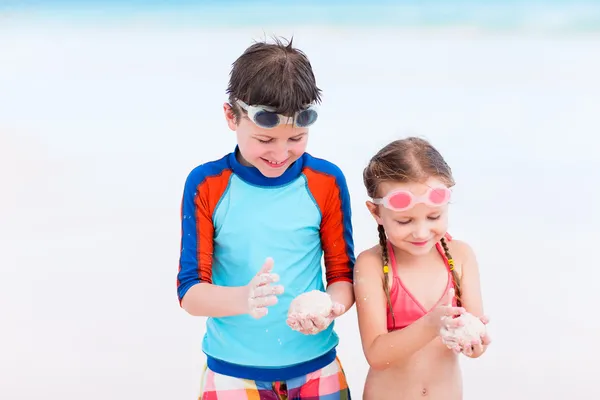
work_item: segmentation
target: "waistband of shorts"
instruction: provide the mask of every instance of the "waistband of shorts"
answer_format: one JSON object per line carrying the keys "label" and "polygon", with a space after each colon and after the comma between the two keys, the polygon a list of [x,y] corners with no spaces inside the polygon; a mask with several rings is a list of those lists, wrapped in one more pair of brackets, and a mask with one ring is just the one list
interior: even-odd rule
{"label": "waistband of shorts", "polygon": [[337,352],[335,347],[326,353],[316,358],[302,363],[289,366],[279,367],[263,367],[247,366],[229,363],[209,356],[207,356],[207,367],[216,373],[233,377],[257,381],[270,382],[283,381],[302,376],[318,370],[330,364],[336,359]]}

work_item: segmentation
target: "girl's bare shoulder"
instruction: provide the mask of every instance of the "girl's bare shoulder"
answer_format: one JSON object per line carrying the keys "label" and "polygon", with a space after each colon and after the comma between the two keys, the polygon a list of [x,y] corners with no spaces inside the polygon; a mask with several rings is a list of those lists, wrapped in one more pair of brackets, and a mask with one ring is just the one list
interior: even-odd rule
{"label": "girl's bare shoulder", "polygon": [[457,271],[461,276],[464,268],[468,268],[472,265],[476,265],[476,257],[472,247],[466,241],[455,239],[447,242],[449,252],[453,259],[457,268]]}
{"label": "girl's bare shoulder", "polygon": [[370,248],[363,250],[358,256],[356,260],[355,269],[355,274],[360,274],[362,269],[364,274],[369,274],[374,273],[381,274],[382,266],[382,251],[380,245],[375,245]]}
{"label": "girl's bare shoulder", "polygon": [[474,252],[471,246],[467,242],[463,240],[454,239],[446,242],[448,246],[450,252],[453,258],[458,261],[466,261],[474,256]]}

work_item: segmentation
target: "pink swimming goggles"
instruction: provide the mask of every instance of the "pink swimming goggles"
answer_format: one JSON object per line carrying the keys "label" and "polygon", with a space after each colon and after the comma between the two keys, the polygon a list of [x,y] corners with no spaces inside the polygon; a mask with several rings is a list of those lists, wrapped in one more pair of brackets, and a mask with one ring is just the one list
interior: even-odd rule
{"label": "pink swimming goggles", "polygon": [[373,203],[380,204],[389,209],[395,211],[405,211],[420,203],[423,203],[429,206],[438,207],[446,204],[449,202],[451,195],[451,190],[445,187],[436,187],[434,188],[429,188],[427,192],[422,196],[416,196],[410,192],[405,190],[396,190],[389,193],[385,196],[386,197],[373,199]]}

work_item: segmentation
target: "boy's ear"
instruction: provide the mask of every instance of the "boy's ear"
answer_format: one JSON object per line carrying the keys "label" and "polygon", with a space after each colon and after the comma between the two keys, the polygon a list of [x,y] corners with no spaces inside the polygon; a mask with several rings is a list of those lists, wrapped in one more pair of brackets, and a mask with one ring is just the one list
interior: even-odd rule
{"label": "boy's ear", "polygon": [[383,225],[381,218],[379,215],[379,208],[377,205],[370,201],[366,201],[366,205],[369,211],[379,225]]}
{"label": "boy's ear", "polygon": [[236,131],[237,129],[237,124],[236,117],[234,111],[232,107],[229,103],[224,103],[223,105],[223,109],[226,120],[228,126],[232,131]]}

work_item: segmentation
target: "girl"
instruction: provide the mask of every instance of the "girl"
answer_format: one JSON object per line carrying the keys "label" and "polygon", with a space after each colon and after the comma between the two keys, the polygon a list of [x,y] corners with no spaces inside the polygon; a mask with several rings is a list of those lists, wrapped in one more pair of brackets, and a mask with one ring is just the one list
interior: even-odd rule
{"label": "girl", "polygon": [[457,400],[462,398],[461,374],[458,359],[459,353],[474,358],[482,356],[491,340],[486,335],[470,344],[451,339],[444,341],[439,337],[441,329],[461,326],[461,320],[453,318],[466,311],[478,317],[487,325],[483,312],[477,261],[469,245],[451,238],[447,233],[448,217],[448,204],[454,183],[451,170],[437,150],[424,140],[413,137],[389,143],[371,159],[363,174],[364,183],[371,201],[367,201],[367,206],[378,225],[379,244],[361,253],[357,259],[355,267],[355,293],[359,326],[363,350],[370,367],[364,390],[364,400],[408,399]]}

